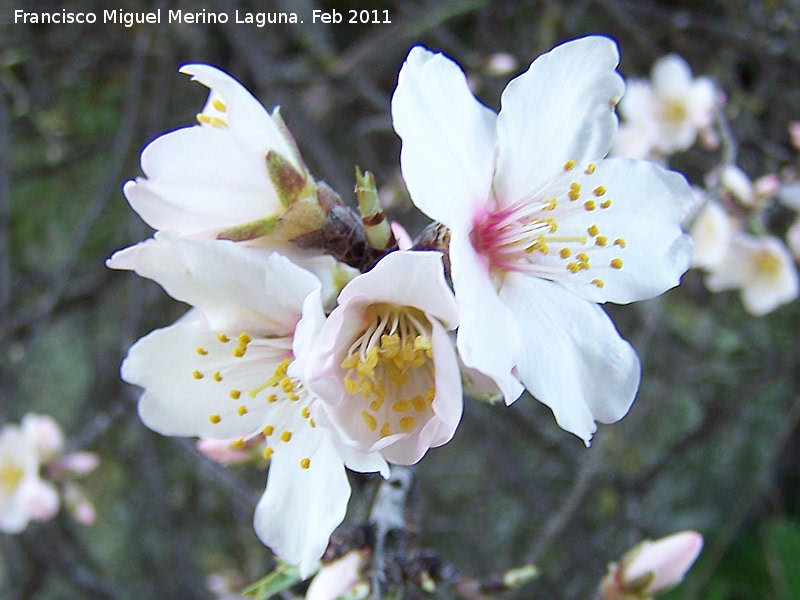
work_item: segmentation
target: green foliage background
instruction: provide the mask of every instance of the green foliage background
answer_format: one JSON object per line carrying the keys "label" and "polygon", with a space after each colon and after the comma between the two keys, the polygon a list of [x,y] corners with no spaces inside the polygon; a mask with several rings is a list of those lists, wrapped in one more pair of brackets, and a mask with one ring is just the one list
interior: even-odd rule
{"label": "green foliage background", "polygon": [[[0,598],[207,598],[206,574],[236,570],[249,583],[272,568],[271,557],[251,533],[252,508],[263,486],[265,471],[221,468],[200,457],[190,441],[162,438],[142,427],[135,412],[137,392],[118,381],[118,366],[129,344],[153,328],[167,325],[185,310],[149,281],[103,268],[107,255],[150,234],[120,194],[122,182],[139,174],[138,155],[143,145],[164,131],[191,124],[205,97],[204,89],[175,72],[185,62],[209,62],[230,71],[269,107],[279,105],[313,173],[351,201],[354,164],[373,171],[380,185],[399,185],[399,141],[391,130],[390,97],[405,54],[415,42],[444,51],[466,67],[483,101],[496,109],[508,76],[494,77],[484,67],[493,52],[511,52],[522,68],[561,40],[602,32],[619,41],[624,76],[646,76],[655,58],[674,51],[688,60],[696,74],[711,75],[728,94],[727,112],[739,147],[739,165],[754,178],[798,161],[788,143],[787,122],[800,118],[800,2],[767,0],[537,0],[493,3],[485,0],[352,2],[209,0],[206,10],[227,12],[366,8],[390,11],[392,24],[368,25],[245,25],[43,26],[13,24],[13,9],[61,10],[62,3],[1,1],[0,19],[0,421],[17,421],[30,410],[52,414],[69,434],[71,447],[98,451],[103,464],[86,482],[99,516],[94,527],[79,526],[67,516],[29,527],[22,536],[0,536]],[[509,409],[470,401],[455,440],[422,460],[413,509],[420,518],[420,543],[438,554],[456,574],[480,577],[535,561],[543,577],[506,597],[551,599],[587,598],[611,561],[641,539],[692,527],[706,536],[705,551],[684,584],[668,597],[740,600],[800,598],[800,435],[800,304],[796,302],[758,320],[744,312],[736,294],[707,294],[698,273],[688,273],[681,287],[653,301],[609,309],[623,334],[635,344],[645,365],[642,388],[630,414],[618,425],[602,427],[591,450],[557,428],[548,410],[526,396]],[[68,5],[72,11],[199,9],[184,1],[78,0]],[[674,163],[696,181],[714,165],[714,154],[693,149]],[[417,232],[424,221],[401,199],[390,214]],[[777,209],[772,220],[777,229],[788,226],[788,216]]]}

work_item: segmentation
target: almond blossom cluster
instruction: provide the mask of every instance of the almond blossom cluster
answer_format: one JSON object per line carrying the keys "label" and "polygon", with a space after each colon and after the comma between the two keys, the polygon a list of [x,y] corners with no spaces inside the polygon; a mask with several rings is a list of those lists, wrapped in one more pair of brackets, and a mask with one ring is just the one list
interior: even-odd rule
{"label": "almond blossom cluster", "polygon": [[[646,158],[666,164],[672,155],[688,150],[699,142],[706,151],[720,150],[720,165],[708,174],[695,189],[699,206],[686,221],[696,245],[691,266],[705,271],[705,285],[712,293],[739,289],[745,309],[755,316],[762,316],[795,299],[800,292],[795,261],[800,260],[800,217],[785,233],[785,241],[772,229],[771,216],[778,201],[793,211],[800,211],[800,195],[795,173],[790,171],[782,178],[772,172],[753,181],[735,162],[734,143],[724,119],[725,96],[709,77],[694,77],[688,63],[673,53],[658,60],[653,65],[650,80],[630,80],[628,92],[620,104],[620,112],[624,119],[613,147],[613,154],[634,158]],[[789,132],[795,148],[800,148],[800,126],[793,124]]]}
{"label": "almond blossom cluster", "polygon": [[93,471],[99,463],[99,457],[91,452],[78,451],[64,454],[64,435],[57,423],[50,416],[31,413],[27,413],[19,424],[5,424],[0,431],[0,532],[14,534],[22,532],[31,521],[47,521],[54,518],[63,504],[78,522],[91,525],[95,520],[94,507],[75,480]]}
{"label": "almond blossom cluster", "polygon": [[471,93],[463,70],[449,58],[416,46],[400,71],[391,107],[394,126],[402,141],[400,165],[412,202],[435,222],[414,241],[396,238],[380,207],[373,176],[356,170],[358,213],[310,173],[277,108],[270,114],[237,80],[209,65],[186,65],[180,70],[211,90],[195,125],[162,135],[145,148],[140,159],[144,176],[126,183],[123,191],[132,208],[156,231],[153,237],[114,254],[106,263],[158,282],[168,294],[192,307],[175,323],[146,335],[131,347],[121,369],[123,379],[144,389],[138,408],[143,423],[162,435],[199,437],[205,453],[229,462],[256,452],[269,463],[266,487],[254,515],[255,534],[285,563],[298,566],[302,578],[313,573],[334,529],[343,521],[351,491],[345,469],[388,476],[392,464],[410,466],[453,437],[462,415],[465,388],[512,404],[526,391],[551,408],[559,425],[588,444],[599,423],[611,423],[625,416],[639,387],[640,365],[633,347],[620,336],[601,303],[627,303],[655,296],[676,285],[689,265],[692,241],[680,226],[695,200],[685,178],[652,162],[607,157],[618,129],[615,107],[624,94],[615,42],[603,37],[587,37],[558,47],[535,60],[503,93],[499,114],[481,104]]}

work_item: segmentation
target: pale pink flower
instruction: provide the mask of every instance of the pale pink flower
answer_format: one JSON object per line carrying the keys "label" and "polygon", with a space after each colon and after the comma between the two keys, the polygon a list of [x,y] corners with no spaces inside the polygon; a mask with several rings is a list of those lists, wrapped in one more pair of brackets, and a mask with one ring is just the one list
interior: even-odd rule
{"label": "pale pink flower", "polygon": [[349,445],[365,453],[380,452],[388,461],[400,464],[414,464],[432,447],[440,446],[452,438],[462,414],[462,386],[456,354],[447,332],[457,326],[457,312],[453,295],[445,280],[441,255],[437,252],[397,251],[382,258],[372,270],[353,279],[340,293],[338,305],[323,324],[308,359],[307,382],[321,398],[328,414]]}
{"label": "pale pink flower", "polygon": [[792,225],[789,229],[786,235],[787,243],[794,256],[795,260],[800,261],[800,217]]}
{"label": "pale pink flower", "polygon": [[708,275],[705,282],[709,290],[715,292],[734,289],[740,290],[743,303],[748,312],[756,316],[762,316],[795,299],[800,291],[798,276],[791,254],[781,240],[772,236],[757,236],[740,232],[732,237],[728,252],[723,262]]}
{"label": "pale pink flower", "polygon": [[51,463],[48,467],[48,472],[61,474],[72,474],[82,476],[89,474],[99,466],[100,460],[99,455],[93,452],[85,451],[78,451],[60,457]]}
{"label": "pale pink flower", "polygon": [[[156,280],[172,295],[196,307],[171,326],[150,333],[132,346],[122,366],[122,378],[145,389],[139,403],[139,415],[145,424],[159,434],[235,440],[236,449],[258,436],[266,437],[263,455],[271,460],[266,489],[256,509],[254,525],[258,537],[286,562],[298,565],[302,574],[308,575],[328,544],[329,535],[344,517],[350,493],[345,467],[366,472],[388,470],[380,455],[360,453],[341,444],[334,430],[327,426],[317,398],[310,393],[300,375],[300,363],[323,319],[319,279],[282,256],[263,248],[247,247],[232,242],[193,240],[161,232],[140,251],[126,252],[123,266]],[[121,266],[114,255],[111,266]]]}
{"label": "pale pink flower", "polygon": [[655,296],[676,285],[689,263],[692,240],[682,232],[679,223],[695,200],[684,178],[649,162],[605,158],[618,127],[613,108],[624,92],[624,83],[615,70],[619,58],[615,42],[603,37],[588,37],[561,45],[533,62],[528,71],[510,82],[503,93],[499,115],[479,103],[469,91],[463,71],[449,59],[416,46],[402,68],[392,104],[394,127],[402,139],[401,166],[412,200],[425,214],[449,227],[451,274],[459,311],[458,349],[464,364],[494,379],[509,404],[519,397],[524,387],[552,409],[559,424],[588,443],[599,422],[614,422],[626,414],[638,388],[640,372],[638,358],[597,302],[625,303]]}
{"label": "pale pink flower", "polygon": [[612,563],[609,567],[609,573],[602,583],[602,597],[606,600],[616,600],[653,597],[667,591],[680,583],[699,555],[703,545],[702,535],[693,531],[683,531],[655,541],[645,540],[626,554],[619,563]]}

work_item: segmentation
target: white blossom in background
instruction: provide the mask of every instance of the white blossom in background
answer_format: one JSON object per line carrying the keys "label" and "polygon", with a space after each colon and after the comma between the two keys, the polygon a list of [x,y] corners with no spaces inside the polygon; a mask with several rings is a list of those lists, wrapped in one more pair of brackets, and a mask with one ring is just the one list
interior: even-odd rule
{"label": "white blossom in background", "polygon": [[393,124],[402,141],[401,166],[413,202],[428,215],[450,229],[449,257],[460,322],[456,344],[464,364],[494,379],[509,404],[519,397],[524,387],[552,409],[559,425],[589,443],[598,422],[614,422],[626,414],[638,389],[640,370],[637,356],[598,304],[607,301],[622,303],[653,297],[676,285],[689,263],[692,242],[679,225],[694,200],[685,178],[649,162],[605,158],[618,128],[614,107],[625,90],[617,71],[618,55],[615,42],[603,37],[588,37],[561,45],[533,62],[528,71],[510,82],[504,91],[499,115],[479,103],[470,92],[463,72],[452,60],[419,47],[412,49],[402,69],[392,103]]}
{"label": "white blossom in background", "polygon": [[608,574],[602,583],[599,596],[601,600],[645,600],[668,591],[681,582],[701,552],[704,538],[698,533],[693,531],[684,531],[654,541],[645,540],[628,552],[619,562],[610,564]]}
{"label": "white blossom in background", "polygon": [[723,262],[707,275],[705,282],[708,289],[714,292],[736,289],[740,290],[743,303],[748,312],[756,316],[762,316],[795,299],[800,291],[797,272],[791,254],[781,240],[773,236],[757,236],[739,231],[732,237],[728,252]]}
{"label": "white blossom in background", "polygon": [[727,256],[732,237],[737,228],[735,222],[722,205],[714,199],[709,199],[695,218],[689,232],[694,241],[694,249],[692,257],[692,267],[711,270],[720,266]]}
{"label": "white blossom in background", "polygon": [[45,521],[54,517],[59,510],[60,500],[55,486],[40,477],[40,463],[37,446],[21,427],[6,423],[0,431],[0,532],[11,534],[19,533],[25,529],[30,521]]}
{"label": "white blossom in background", "polygon": [[[716,86],[708,77],[694,78],[687,62],[677,54],[671,54],[656,61],[652,68],[650,80],[632,80],[628,82],[628,91],[618,106],[624,121],[620,140],[615,147],[615,154],[632,158],[645,158],[649,155],[668,156],[676,152],[686,150],[694,144],[699,134],[709,131],[713,122],[717,96]],[[631,129],[638,132],[637,136],[649,138],[650,152],[644,153],[645,139],[640,139],[638,144],[630,144]]]}
{"label": "white blossom in background", "polygon": [[350,445],[363,452],[380,452],[390,463],[414,464],[432,447],[440,446],[452,438],[462,415],[462,386],[456,353],[447,331],[455,328],[458,322],[457,308],[452,293],[445,280],[441,254],[437,252],[397,251],[382,258],[373,269],[353,279],[340,293],[337,306],[323,324],[308,359],[307,382],[320,396],[329,415]]}
{"label": "white blossom in background", "polygon": [[196,307],[171,326],[150,333],[132,346],[122,366],[122,379],[145,389],[139,403],[139,416],[148,427],[164,435],[233,439],[232,448],[241,448],[254,437],[265,437],[263,456],[271,461],[266,489],[256,509],[254,524],[257,536],[285,562],[298,565],[304,577],[310,573],[326,547],[332,530],[343,520],[350,492],[345,466],[361,472],[389,471],[380,455],[361,453],[344,446],[326,422],[317,398],[309,392],[302,378],[301,356],[307,353],[323,318],[319,279],[280,254],[227,241],[197,241],[162,232],[149,241],[116,254],[107,262],[110,267],[135,270],[140,275],[154,279],[176,298]]}

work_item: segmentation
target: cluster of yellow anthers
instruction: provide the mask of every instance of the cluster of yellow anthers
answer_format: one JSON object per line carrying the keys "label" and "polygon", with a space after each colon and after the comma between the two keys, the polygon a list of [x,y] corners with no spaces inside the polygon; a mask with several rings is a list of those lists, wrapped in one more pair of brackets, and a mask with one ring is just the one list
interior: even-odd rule
{"label": "cluster of yellow anthers", "polygon": [[[435,394],[433,351],[428,320],[422,312],[411,307],[400,307],[384,305],[375,305],[368,310],[371,314],[370,325],[351,346],[341,366],[346,372],[343,380],[346,391],[353,395],[360,394],[366,403],[365,408],[360,414],[368,429],[383,438],[398,432],[409,432],[417,428],[417,418],[430,411]],[[409,413],[418,413],[416,417]]]}
{"label": "cluster of yellow anthers", "polygon": [[[227,129],[229,124],[222,118],[218,116],[200,113],[195,117],[200,124],[207,124],[213,127]],[[224,102],[220,98],[215,98],[211,103],[214,109],[215,109],[221,113],[226,113],[227,108]]]}
{"label": "cluster of yellow anthers", "polygon": [[[620,237],[610,240],[608,236],[602,234],[597,223],[586,228],[586,235],[558,236],[551,235],[557,231],[559,226],[557,220],[552,216],[542,217],[541,213],[555,211],[559,208],[558,198],[550,197],[535,206],[536,216],[531,216],[522,232],[526,255],[537,253],[548,256],[550,249],[550,244],[559,245],[558,256],[565,261],[565,267],[568,272],[574,274],[590,269],[590,251],[594,248],[605,248],[612,245],[622,249],[626,248],[626,241]],[[612,201],[606,197],[607,191],[604,185],[598,185],[592,188],[590,197],[582,202],[582,208],[587,212],[610,209]],[[574,206],[582,197],[582,184],[573,180],[568,187],[565,195],[569,200],[568,207]],[[618,257],[612,257],[607,266],[618,271],[623,267],[623,260]],[[583,171],[585,175],[595,174],[596,167],[594,163],[589,163]],[[571,160],[564,164],[564,171],[569,172],[576,168],[576,162]],[[589,282],[599,288],[605,287],[604,279],[595,278]],[[570,208],[558,211],[562,219],[570,213]],[[569,245],[577,245],[578,252],[574,252],[575,248]],[[594,244],[588,245],[591,238]]]}
{"label": "cluster of yellow anthers", "polygon": [[[270,390],[266,396],[266,401],[269,405],[283,399],[297,403],[301,415],[312,428],[317,427],[311,415],[308,406],[302,404],[303,395],[300,383],[288,375],[288,368],[292,361],[289,357],[277,364],[272,374],[263,384],[246,392],[251,399],[257,398],[258,394],[266,390]],[[243,358],[246,354],[249,346],[254,339],[247,333],[243,331],[236,339],[238,343],[233,348],[231,352],[235,358]],[[267,423],[260,432],[268,441],[263,451],[264,458],[270,458],[274,452],[274,448],[269,445],[269,438],[275,434],[275,426]],[[286,443],[292,440],[292,431],[284,430],[277,436],[279,441]],[[239,389],[229,389],[228,398],[237,401],[241,400],[243,392]],[[220,344],[227,345],[233,340],[224,333],[219,333],[216,337]],[[230,444],[235,449],[245,448],[246,443],[245,438],[238,438]],[[241,417],[248,413],[248,406],[242,402],[236,409],[236,414]],[[213,425],[221,422],[222,416],[218,413],[209,414],[209,420]],[[219,371],[214,371],[211,376],[214,382],[221,383],[224,375]],[[196,368],[192,373],[192,377],[197,380],[205,379],[205,374]],[[196,347],[196,353],[204,357],[209,355],[209,350],[202,347]],[[302,458],[299,465],[304,469],[310,468],[310,458]]]}

